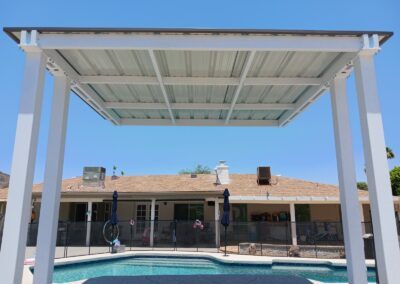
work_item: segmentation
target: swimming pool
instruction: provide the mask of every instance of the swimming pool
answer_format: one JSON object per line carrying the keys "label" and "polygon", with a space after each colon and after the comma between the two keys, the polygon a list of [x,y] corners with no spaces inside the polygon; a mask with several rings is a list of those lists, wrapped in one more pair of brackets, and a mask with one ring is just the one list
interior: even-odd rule
{"label": "swimming pool", "polygon": [[[198,257],[165,257],[136,256],[109,260],[105,260],[56,266],[54,270],[53,279],[54,283],[64,283],[102,276],[124,276],[147,275],[185,275],[208,274],[234,274],[287,275],[295,275],[323,282],[347,282],[346,269],[333,267],[328,265],[295,264],[277,263],[272,265],[258,264],[228,264],[206,258]],[[368,278],[369,282],[375,282],[375,273],[373,269],[368,269]]]}

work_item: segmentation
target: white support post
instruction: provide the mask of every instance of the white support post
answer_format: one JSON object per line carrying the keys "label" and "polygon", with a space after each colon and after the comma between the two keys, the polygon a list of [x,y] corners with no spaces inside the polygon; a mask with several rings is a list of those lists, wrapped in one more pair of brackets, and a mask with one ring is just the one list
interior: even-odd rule
{"label": "white support post", "polygon": [[154,231],[155,213],[155,204],[156,200],[154,197],[151,201],[151,212],[150,235],[150,247],[153,247],[154,245]]}
{"label": "white support post", "polygon": [[362,239],[361,222],[357,189],[356,184],[356,177],[350,124],[348,106],[346,91],[346,78],[342,76],[334,78],[331,84],[331,91],[332,111],[334,128],[336,151],[337,165],[339,181],[340,197],[345,249],[347,264],[348,279],[350,283],[358,284],[361,283],[367,283],[367,270],[366,266]]}
{"label": "white support post", "polygon": [[290,203],[290,215],[291,229],[292,241],[292,245],[297,246],[297,231],[296,224],[295,209],[295,205],[294,203]]}
{"label": "white support post", "polygon": [[92,208],[93,202],[91,201],[89,201],[87,207],[87,223],[86,240],[86,246],[90,246],[91,229],[92,215]]}
{"label": "white support post", "polygon": [[30,220],[31,200],[32,188],[35,164],[42,102],[46,58],[41,51],[26,52],[26,59],[22,87],[22,92],[17,124],[12,164],[7,208],[13,210],[7,210],[5,218],[3,239],[0,254],[1,282],[7,284],[21,283],[23,271],[23,267],[28,229],[28,224]]}
{"label": "white support post", "polygon": [[219,204],[219,200],[217,197],[215,200],[214,216],[215,214],[215,234],[216,248],[218,248],[219,250],[220,244],[220,221],[219,223],[220,215]]}
{"label": "white support post", "polygon": [[54,77],[54,90],[50,123],[45,172],[42,198],[41,203],[41,212],[39,222],[39,226],[37,244],[37,254],[35,264],[34,284],[40,284],[51,283],[54,263],[55,248],[57,236],[62,178],[67,121],[69,101],[70,81],[65,75],[58,75]]}
{"label": "white support post", "polygon": [[389,170],[386,156],[384,134],[376,81],[373,57],[373,53],[367,52],[360,54],[355,62],[356,83],[360,118],[365,158],[368,187],[372,217],[377,266],[379,273],[379,282],[393,284],[400,283],[400,270],[398,266],[400,262],[400,254],[399,243],[394,214],[393,200],[389,175]]}

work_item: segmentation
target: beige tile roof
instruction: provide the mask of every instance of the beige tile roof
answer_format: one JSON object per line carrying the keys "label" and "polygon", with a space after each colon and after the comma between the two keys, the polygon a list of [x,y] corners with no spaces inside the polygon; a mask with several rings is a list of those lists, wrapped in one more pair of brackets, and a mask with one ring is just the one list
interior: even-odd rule
{"label": "beige tile roof", "polygon": [[[198,192],[219,194],[226,188],[230,189],[231,196],[266,196],[267,192],[270,197],[330,197],[339,198],[339,191],[337,186],[284,177],[273,177],[271,186],[258,186],[255,174],[230,174],[231,181],[229,185],[215,185],[215,175],[200,174],[195,178],[191,178],[190,175],[160,175],[138,176],[124,176],[112,181],[110,177],[106,177],[105,188],[91,187],[83,186],[81,177],[72,178],[63,180],[62,185],[62,196],[70,194],[75,196],[77,192],[92,194],[108,193],[116,190],[120,193],[137,193],[144,194],[175,193],[186,194]],[[33,193],[40,193],[42,190],[42,184],[35,184],[33,187]],[[0,190],[0,199],[6,198],[7,194],[7,188]],[[359,196],[368,196],[367,191],[359,191]]]}
{"label": "beige tile roof", "polygon": [[0,171],[0,189],[8,187],[9,179],[9,175]]}

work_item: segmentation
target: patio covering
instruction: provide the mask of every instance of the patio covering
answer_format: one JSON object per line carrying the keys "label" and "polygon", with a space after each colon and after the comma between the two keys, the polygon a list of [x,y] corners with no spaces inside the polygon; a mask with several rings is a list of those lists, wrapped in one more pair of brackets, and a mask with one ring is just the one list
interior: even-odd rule
{"label": "patio covering", "polygon": [[375,45],[381,44],[391,36],[390,32],[297,31],[277,30],[222,30],[200,29],[125,29],[49,28],[5,28],[6,33],[24,48],[41,48],[49,57],[47,67],[50,72],[65,72],[73,81],[72,90],[104,118],[117,125],[218,125],[241,126],[284,126],[328,89],[328,83],[337,73],[350,71],[352,61],[370,39],[365,35],[376,35]]}
{"label": "patio covering", "polygon": [[[74,92],[104,118],[116,125],[283,126],[291,121],[326,90],[330,89],[336,152],[347,266],[350,283],[367,283],[366,268],[363,250],[360,212],[356,184],[356,177],[345,80],[354,69],[373,225],[379,283],[400,284],[400,253],[385,148],[384,134],[373,57],[392,33],[373,31],[328,31],[167,29],[120,29],[38,28],[20,27],[4,29],[26,54],[26,58],[11,173],[6,217],[0,259],[3,283],[21,283],[27,232],[44,84],[45,68],[54,76],[54,89],[41,211],[39,231],[34,284],[51,283],[57,230],[69,97],[70,89]],[[151,232],[154,232],[155,198],[151,206]]]}

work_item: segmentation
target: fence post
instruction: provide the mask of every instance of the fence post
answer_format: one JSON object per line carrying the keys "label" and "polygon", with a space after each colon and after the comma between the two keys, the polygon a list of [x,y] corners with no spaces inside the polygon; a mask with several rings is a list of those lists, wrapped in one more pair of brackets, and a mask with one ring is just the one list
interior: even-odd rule
{"label": "fence post", "polygon": [[130,222],[130,252],[132,249],[132,244],[133,230],[133,226]]}
{"label": "fence post", "polygon": [[65,238],[64,249],[64,258],[67,258],[68,256],[68,231],[69,227],[68,226],[68,222],[64,223],[66,224]]}
{"label": "fence post", "polygon": [[[316,242],[317,242],[316,239],[316,230],[315,230],[314,231],[313,236],[314,245],[315,255],[317,259],[318,257],[317,245]],[[314,230],[315,229],[315,228],[316,224],[314,222]]]}
{"label": "fence post", "polygon": [[197,248],[196,250],[198,253],[199,249],[198,245],[199,247],[198,242],[198,230],[197,225],[195,229],[195,234],[196,248]]}
{"label": "fence post", "polygon": [[[90,229],[89,230],[89,243],[88,241],[89,249],[89,256],[91,253],[91,242],[92,238],[90,237],[92,237],[92,233],[91,226],[92,226],[91,221],[87,221],[91,224],[88,224]],[[88,229],[88,226],[87,227]]]}
{"label": "fence post", "polygon": [[174,246],[174,250],[177,251],[177,221],[175,218],[174,223],[174,233],[173,238]]}
{"label": "fence post", "polygon": [[285,229],[286,235],[286,243],[287,257],[289,257],[289,252],[288,237],[288,229],[289,223],[290,222],[286,221],[286,225],[285,227],[286,231]]}

